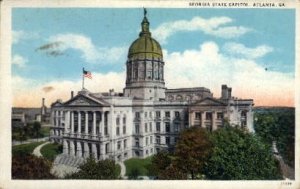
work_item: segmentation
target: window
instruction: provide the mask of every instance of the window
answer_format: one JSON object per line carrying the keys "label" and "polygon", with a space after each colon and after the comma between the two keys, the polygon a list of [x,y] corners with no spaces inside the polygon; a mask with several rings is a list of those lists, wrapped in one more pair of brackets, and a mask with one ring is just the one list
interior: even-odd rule
{"label": "window", "polygon": [[156,122],[156,131],[159,132],[160,132],[160,122]]}
{"label": "window", "polygon": [[156,118],[160,118],[161,116],[160,115],[160,111],[156,111]]}
{"label": "window", "polygon": [[206,112],[206,120],[212,120],[212,113],[210,112]]}
{"label": "window", "polygon": [[135,112],[135,118],[140,118],[140,112]]}
{"label": "window", "polygon": [[109,144],[108,142],[105,146],[105,153],[108,154],[109,152]]}
{"label": "window", "polygon": [[165,125],[165,130],[167,133],[170,132],[170,122],[166,122]]}
{"label": "window", "polygon": [[166,137],[166,144],[169,145],[170,145],[170,137]]}
{"label": "window", "polygon": [[116,119],[116,125],[120,125],[120,118],[118,116]]}
{"label": "window", "polygon": [[148,154],[148,150],[146,150],[146,154]]}
{"label": "window", "polygon": [[145,124],[145,133],[149,132],[148,131],[148,126],[146,122]]}
{"label": "window", "polygon": [[108,135],[108,127],[106,125],[104,128],[104,134],[107,135]]}
{"label": "window", "polygon": [[201,113],[199,112],[195,112],[195,119],[200,120],[201,118]]}
{"label": "window", "polygon": [[160,136],[156,136],[156,144],[160,144]]}
{"label": "window", "polygon": [[139,124],[136,124],[135,127],[135,133],[138,134],[139,134]]}
{"label": "window", "polygon": [[148,79],[152,79],[152,71],[147,71],[147,77]]}
{"label": "window", "polygon": [[168,111],[165,112],[165,117],[168,118],[170,118],[170,112]]}
{"label": "window", "polygon": [[118,125],[116,128],[116,135],[120,135],[120,127]]}
{"label": "window", "polygon": [[124,142],[124,149],[128,148],[127,147],[127,139],[125,139]]}
{"label": "window", "polygon": [[176,111],[175,112],[175,117],[178,118],[180,117],[180,112]]}
{"label": "window", "polygon": [[146,137],[146,147],[149,143],[149,139],[150,138]]}
{"label": "window", "polygon": [[174,123],[174,132],[178,132],[179,130],[179,124],[178,123]]}
{"label": "window", "polygon": [[223,119],[223,113],[222,112],[218,112],[217,115],[217,119]]}
{"label": "window", "polygon": [[153,138],[154,137],[150,136],[150,144],[153,144]]}
{"label": "window", "polygon": [[126,117],[123,117],[123,124],[126,124]]}
{"label": "window", "polygon": [[123,126],[123,134],[126,134],[126,126]]}
{"label": "window", "polygon": [[147,112],[144,113],[145,117],[146,119],[147,117]]}
{"label": "window", "polygon": [[151,133],[152,131],[152,122],[149,123],[149,129]]}
{"label": "window", "polygon": [[117,149],[120,150],[121,148],[121,141],[118,141],[117,144]]}
{"label": "window", "polygon": [[152,112],[149,112],[149,117],[152,118]]}
{"label": "window", "polygon": [[139,147],[139,138],[135,138],[135,146],[138,147]]}

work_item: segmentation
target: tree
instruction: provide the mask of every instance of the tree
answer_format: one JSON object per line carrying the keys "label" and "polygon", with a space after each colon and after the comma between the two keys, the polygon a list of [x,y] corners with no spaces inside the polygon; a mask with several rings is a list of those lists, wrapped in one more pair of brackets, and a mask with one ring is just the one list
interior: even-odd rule
{"label": "tree", "polygon": [[208,132],[204,128],[192,127],[185,130],[180,134],[179,139],[176,145],[175,154],[174,166],[175,166],[183,173],[189,174],[192,179],[196,179],[197,175],[202,175],[203,169],[204,164],[210,156],[212,149],[212,144],[209,138]]}
{"label": "tree", "polygon": [[204,168],[207,178],[217,180],[244,180],[281,179],[280,171],[277,163],[275,159],[272,154],[271,150],[268,145],[265,144],[260,141],[259,138],[252,134],[244,131],[237,128],[230,127],[226,127],[213,132],[211,136],[211,140],[214,144],[212,155],[206,164]]}
{"label": "tree", "polygon": [[93,157],[91,157],[87,159],[86,162],[79,167],[79,171],[76,173],[74,173],[65,177],[67,179],[106,179],[104,180],[118,179],[119,177],[118,173],[117,172],[117,167],[114,160],[107,159],[105,160],[96,161]]}
{"label": "tree", "polygon": [[12,178],[15,179],[54,179],[55,177],[50,172],[52,166],[51,162],[47,161],[46,159],[37,157],[30,154],[24,154],[20,155],[14,155],[12,158]]}
{"label": "tree", "polygon": [[35,138],[39,138],[40,134],[41,135],[40,131],[41,133],[41,126],[40,122],[36,122],[36,120],[33,124],[33,128],[32,126],[33,132],[33,137]]}

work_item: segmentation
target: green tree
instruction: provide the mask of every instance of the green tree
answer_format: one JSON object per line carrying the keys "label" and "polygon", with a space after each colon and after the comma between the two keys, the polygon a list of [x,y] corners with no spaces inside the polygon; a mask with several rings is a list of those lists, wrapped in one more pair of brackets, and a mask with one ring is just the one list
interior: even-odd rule
{"label": "green tree", "polygon": [[211,138],[214,146],[212,155],[206,164],[204,169],[207,178],[217,180],[260,180],[265,179],[269,180],[274,179],[281,179],[280,170],[278,166],[277,161],[273,156],[270,147],[259,140],[259,138],[252,134],[244,131],[237,128],[230,127],[226,127],[218,130],[212,133]]}
{"label": "green tree", "polygon": [[175,161],[173,165],[177,168],[183,173],[189,174],[192,179],[196,179],[198,175],[202,175],[203,169],[204,164],[210,156],[212,149],[212,144],[209,138],[208,132],[204,128],[192,127],[185,130],[180,134],[179,139],[176,145],[175,154]]}
{"label": "green tree", "polygon": [[34,139],[35,138],[39,138],[41,135],[41,126],[40,122],[36,122],[36,120],[33,124],[33,128],[32,126],[33,132],[32,131],[33,134]]}
{"label": "green tree", "polygon": [[128,175],[128,177],[130,180],[134,180],[139,178],[137,177],[141,174],[138,168],[135,167],[133,168],[132,169]]}
{"label": "green tree", "polygon": [[96,161],[93,157],[91,157],[87,159],[86,162],[79,167],[79,171],[70,175],[68,175],[64,178],[69,179],[103,179],[107,180],[114,179],[118,179],[119,177],[117,167],[114,160],[107,159],[105,160]]}
{"label": "green tree", "polygon": [[21,155],[16,155],[12,157],[12,178],[15,179],[54,179],[55,177],[50,172],[52,166],[51,162],[48,161],[43,158],[41,158],[34,156],[30,154],[23,154]]}

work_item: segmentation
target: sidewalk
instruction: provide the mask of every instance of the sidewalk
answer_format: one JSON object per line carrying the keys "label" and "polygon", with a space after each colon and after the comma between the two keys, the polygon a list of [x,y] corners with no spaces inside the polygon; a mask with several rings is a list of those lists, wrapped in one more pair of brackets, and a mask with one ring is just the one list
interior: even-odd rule
{"label": "sidewalk", "polygon": [[25,141],[12,141],[12,146],[21,145],[22,144],[26,144],[34,142],[48,141],[49,139],[49,137],[45,137],[43,138],[39,138],[29,139]]}
{"label": "sidewalk", "polygon": [[38,157],[42,157],[42,155],[40,151],[42,147],[50,143],[49,141],[47,142],[46,142],[38,146],[34,149],[32,154]]}

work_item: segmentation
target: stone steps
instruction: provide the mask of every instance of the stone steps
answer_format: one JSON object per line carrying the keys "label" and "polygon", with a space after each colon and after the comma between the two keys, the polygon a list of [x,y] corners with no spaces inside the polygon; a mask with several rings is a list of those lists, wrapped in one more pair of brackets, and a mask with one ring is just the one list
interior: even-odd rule
{"label": "stone steps", "polygon": [[69,155],[63,154],[61,154],[57,156],[54,161],[54,165],[61,165],[59,164],[73,167],[79,167],[83,162],[84,164],[84,160],[83,158],[75,157]]}

